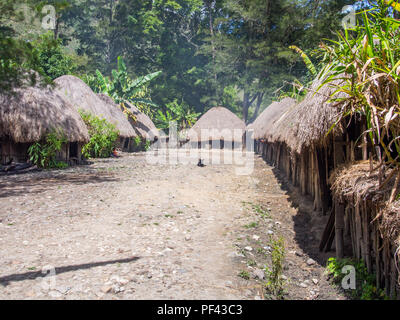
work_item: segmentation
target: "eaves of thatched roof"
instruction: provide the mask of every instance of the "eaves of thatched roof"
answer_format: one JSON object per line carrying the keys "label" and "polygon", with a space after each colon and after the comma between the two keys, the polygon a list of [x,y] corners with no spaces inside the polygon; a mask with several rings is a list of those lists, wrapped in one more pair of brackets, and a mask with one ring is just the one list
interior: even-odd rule
{"label": "eaves of thatched roof", "polygon": [[247,129],[250,129],[254,130],[254,139],[264,139],[270,140],[274,133],[274,129],[276,121],[292,106],[297,102],[293,99],[289,98],[286,98],[279,102],[274,102],[263,111],[252,124],[248,125]]}
{"label": "eaves of thatched roof", "polygon": [[29,143],[39,141],[48,133],[54,130],[62,130],[69,142],[87,142],[89,138],[87,129],[79,114],[71,104],[49,87],[37,87],[26,87],[14,89],[10,94],[0,94],[0,137],[7,137],[18,143]]}
{"label": "eaves of thatched roof", "polygon": [[[330,131],[332,127],[339,118],[341,110],[329,101],[335,89],[330,85],[324,85],[318,90],[320,85],[320,81],[316,79],[303,101],[290,107],[280,119],[278,119],[274,127],[274,133],[271,138],[274,141],[278,141],[286,143],[293,152],[301,153],[306,148],[314,146],[324,145],[327,139],[327,135]],[[339,124],[335,129],[331,131],[334,135],[342,132],[342,128]]]}

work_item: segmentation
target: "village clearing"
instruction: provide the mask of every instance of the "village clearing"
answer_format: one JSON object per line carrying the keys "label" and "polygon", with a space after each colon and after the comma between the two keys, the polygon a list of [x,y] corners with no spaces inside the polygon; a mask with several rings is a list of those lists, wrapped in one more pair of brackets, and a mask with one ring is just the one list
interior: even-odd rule
{"label": "village clearing", "polygon": [[327,217],[313,212],[307,201],[299,200],[295,192],[280,177],[277,170],[269,166],[260,158],[256,157],[254,173],[247,176],[237,176],[232,165],[208,165],[203,168],[193,165],[148,165],[144,153],[136,154],[123,154],[122,158],[93,160],[91,165],[72,167],[66,170],[46,170],[27,174],[0,176],[0,299],[244,299],[257,300],[270,298],[264,289],[264,265],[270,265],[270,240],[283,237],[285,244],[284,270],[286,299],[344,299],[343,295],[327,281],[324,271],[327,257],[335,253],[320,254],[318,250],[319,239],[324,225]]}

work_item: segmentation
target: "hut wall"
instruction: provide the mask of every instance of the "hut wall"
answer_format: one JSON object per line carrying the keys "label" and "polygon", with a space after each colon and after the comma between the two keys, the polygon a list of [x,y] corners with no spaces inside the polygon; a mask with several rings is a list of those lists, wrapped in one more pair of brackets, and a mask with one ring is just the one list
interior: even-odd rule
{"label": "hut wall", "polygon": [[31,144],[25,143],[16,143],[10,140],[6,139],[5,139],[0,142],[0,146],[1,164],[3,165],[12,160],[15,162],[26,162],[28,159],[28,149],[30,145]]}
{"label": "hut wall", "polygon": [[[11,161],[18,163],[23,163],[29,160],[28,150],[31,144],[29,143],[16,143],[8,139],[4,139],[0,141],[0,164],[3,165]],[[62,146],[61,150],[56,153],[56,160],[66,162],[72,164],[80,164],[82,157],[82,151],[83,143],[67,143]],[[74,154],[72,155],[70,154],[73,149]]]}
{"label": "hut wall", "polygon": [[60,151],[59,150],[56,154],[56,160],[68,163],[70,165],[76,165],[81,163],[82,161],[82,152],[83,144],[79,142],[67,142],[69,143],[64,144]]}
{"label": "hut wall", "polygon": [[359,160],[364,160],[372,147],[359,138],[362,132],[362,127],[353,122],[342,136],[328,138],[324,146],[305,148],[300,154],[292,152],[285,143],[258,141],[256,150],[267,163],[278,168],[284,173],[294,186],[298,186],[303,195],[310,194],[314,199],[314,209],[325,213],[332,212],[335,217],[333,225],[335,237],[335,246],[337,257],[352,256],[357,259],[364,261],[369,272],[376,274],[376,284],[378,288],[383,288],[389,297],[400,299],[399,272],[399,263],[395,260],[396,248],[388,241],[384,240],[378,227],[378,221],[374,221],[379,209],[369,201],[365,200],[361,201],[356,205],[351,201],[338,203],[333,197],[328,180],[332,172],[340,165]]}
{"label": "hut wall", "polygon": [[[355,204],[352,199],[347,199],[340,201],[335,198],[334,205],[336,214],[335,221],[336,254],[339,259],[345,256],[352,256],[359,260],[363,260],[369,272],[376,275],[376,285],[378,289],[383,289],[388,297],[400,300],[399,268],[399,264],[396,258],[396,247],[391,243],[383,238],[379,226],[379,219],[375,219],[379,211],[379,207],[370,200],[362,200]],[[344,208],[340,211],[336,208]]]}

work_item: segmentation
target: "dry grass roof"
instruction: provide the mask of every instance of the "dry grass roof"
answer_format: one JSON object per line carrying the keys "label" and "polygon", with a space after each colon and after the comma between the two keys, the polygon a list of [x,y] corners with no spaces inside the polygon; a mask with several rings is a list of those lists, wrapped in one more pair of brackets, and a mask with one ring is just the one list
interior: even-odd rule
{"label": "dry grass roof", "polygon": [[29,143],[39,141],[48,133],[52,131],[61,129],[69,142],[87,142],[89,138],[87,129],[79,114],[72,105],[59,95],[48,87],[27,87],[15,89],[13,93],[6,95],[4,94],[0,95],[0,137],[8,137],[18,143]]}
{"label": "dry grass roof", "polygon": [[[318,90],[321,82],[317,78],[314,82],[304,100],[296,105],[292,105],[281,118],[277,120],[271,140],[285,142],[293,151],[301,153],[303,149],[312,146],[325,145],[327,134],[331,129],[333,124],[338,120],[341,110],[329,101],[331,94],[336,90],[329,85],[325,85]],[[333,132],[336,134],[341,132],[341,128],[339,125]]]}
{"label": "dry grass roof", "polygon": [[102,99],[91,90],[89,86],[80,79],[73,76],[67,75],[58,78],[54,81],[56,85],[55,91],[65,97],[77,110],[81,109],[87,112],[89,112],[97,116],[105,119],[116,126],[119,131],[119,135],[124,138],[135,137],[136,133],[130,124],[125,114],[120,109],[116,107],[114,102],[108,103]]}
{"label": "dry grass roof", "polygon": [[145,113],[141,112],[133,105],[129,103],[127,103],[129,109],[133,114],[136,118],[136,121],[130,118],[129,120],[131,124],[135,130],[138,134],[140,136],[144,139],[150,140],[150,141],[154,140],[155,137],[159,137],[160,135],[159,131],[158,130],[152,120]]}
{"label": "dry grass roof", "polygon": [[[214,140],[218,140],[223,139],[228,141],[229,136],[233,139],[230,141],[242,141],[242,137],[246,129],[246,125],[242,120],[229,110],[223,107],[214,107],[205,113],[188,132],[188,138],[193,141]],[[208,129],[210,133],[207,138],[204,134]],[[227,136],[220,135],[224,130],[227,134],[228,132]]]}
{"label": "dry grass roof", "polygon": [[290,107],[297,102],[293,99],[289,98],[285,98],[279,102],[274,102],[263,111],[252,124],[248,125],[248,129],[254,129],[254,139],[261,139],[266,138],[269,140],[270,136],[272,136],[274,132],[275,123]]}
{"label": "dry grass roof", "polygon": [[[370,165],[369,161],[359,161],[352,164],[344,165],[335,170],[330,177],[330,181],[332,185],[332,192],[336,198],[353,206],[357,206],[363,201],[369,201],[368,205],[372,205],[376,207],[381,216],[380,221],[380,227],[383,237],[400,246],[400,200],[388,205],[387,204],[390,197],[392,188],[395,183],[395,175],[388,182],[380,188],[378,169],[370,173]],[[391,170],[387,169],[383,181],[390,176]],[[374,163],[374,169],[379,163]]]}

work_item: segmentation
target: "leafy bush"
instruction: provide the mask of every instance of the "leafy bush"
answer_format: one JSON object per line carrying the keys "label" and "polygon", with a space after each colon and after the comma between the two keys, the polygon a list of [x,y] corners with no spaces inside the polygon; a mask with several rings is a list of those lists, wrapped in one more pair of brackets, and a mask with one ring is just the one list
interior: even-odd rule
{"label": "leafy bush", "polygon": [[282,276],[283,275],[283,271],[285,255],[285,250],[284,241],[282,237],[278,239],[272,239],[270,244],[271,248],[272,268],[265,267],[267,281],[265,285],[268,292],[274,295],[275,297],[280,299],[283,298],[284,292],[284,280]]}
{"label": "leafy bush", "polygon": [[134,151],[147,151],[150,147],[150,141],[142,139],[140,136],[136,136],[133,141],[133,145]]}
{"label": "leafy bush", "polygon": [[173,102],[169,103],[165,106],[165,112],[159,109],[155,120],[157,127],[168,131],[170,122],[177,122],[178,127],[178,131],[192,127],[196,121],[200,113],[196,113],[192,108],[183,102],[180,105],[176,99]]}
{"label": "leafy bush", "polygon": [[57,151],[61,150],[63,144],[67,143],[67,140],[64,134],[61,130],[55,130],[47,134],[43,142],[37,142],[31,145],[28,150],[29,157],[31,162],[39,167],[46,168],[63,168],[67,167],[67,164],[55,160]]}
{"label": "leafy bush", "polygon": [[82,151],[83,155],[87,158],[102,158],[109,157],[116,145],[116,143],[119,133],[115,126],[104,119],[100,119],[100,118],[87,112],[80,110],[80,114],[88,129],[90,138],[89,142],[83,147]]}
{"label": "leafy bush", "polygon": [[34,41],[34,47],[35,53],[37,57],[39,66],[40,66],[43,72],[49,79],[53,80],[61,76],[74,73],[77,67],[74,62],[71,56],[67,55],[61,44],[61,40],[55,39],[52,33],[47,33],[40,36],[38,40]]}
{"label": "leafy bush", "polygon": [[363,261],[356,261],[352,259],[337,259],[333,257],[328,259],[326,268],[326,272],[332,279],[335,284],[340,285],[342,281],[346,274],[342,272],[343,267],[348,266],[353,266],[355,269],[356,275],[356,289],[349,289],[347,292],[351,298],[355,299],[368,300],[383,300],[387,298],[383,290],[376,288],[376,278],[374,274],[370,274],[367,269]]}

